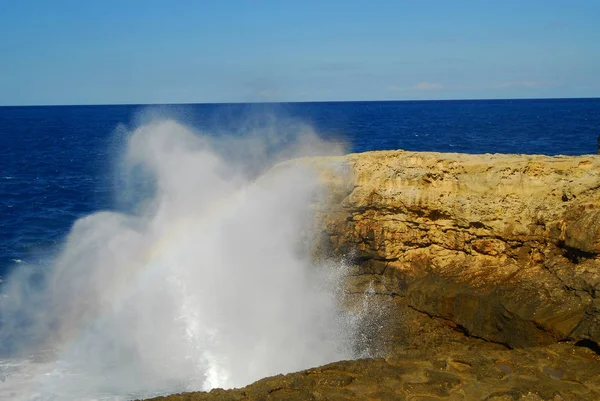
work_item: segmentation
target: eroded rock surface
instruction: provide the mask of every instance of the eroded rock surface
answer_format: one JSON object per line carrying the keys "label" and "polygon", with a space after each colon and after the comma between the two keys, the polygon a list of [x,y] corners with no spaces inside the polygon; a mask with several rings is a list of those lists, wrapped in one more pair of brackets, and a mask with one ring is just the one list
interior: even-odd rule
{"label": "eroded rock surface", "polygon": [[454,323],[469,335],[514,347],[536,346],[569,340],[600,342],[599,298],[600,278],[600,160],[597,156],[555,157],[521,155],[473,155],[388,151],[351,155],[334,163],[347,165],[348,181],[332,181],[331,186],[342,200],[337,209],[322,214],[327,250],[336,255],[347,255],[357,260],[355,274],[348,282],[349,291],[361,292],[373,281],[377,293],[400,298],[411,308]]}
{"label": "eroded rock surface", "polygon": [[525,350],[502,351],[476,348],[466,351],[461,349],[432,355],[428,360],[408,354],[396,357],[343,361],[300,372],[263,379],[241,389],[228,390],[216,389],[206,393],[189,393],[156,398],[155,400],[187,401],[198,400],[220,400],[224,401],[259,400],[436,400],[556,400],[600,400],[600,364],[597,356],[590,350],[563,344]]}

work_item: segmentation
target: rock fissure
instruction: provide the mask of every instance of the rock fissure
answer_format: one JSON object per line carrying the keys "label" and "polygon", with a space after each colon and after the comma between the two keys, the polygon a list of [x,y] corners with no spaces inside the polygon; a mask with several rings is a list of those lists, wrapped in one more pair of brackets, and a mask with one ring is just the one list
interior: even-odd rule
{"label": "rock fissure", "polygon": [[588,348],[589,349],[593,351],[597,354],[600,355],[600,346],[597,342],[590,340],[583,339],[575,343],[575,346]]}
{"label": "rock fissure", "polygon": [[451,323],[450,327],[455,331],[460,333],[467,337],[483,341],[489,343],[500,345],[508,349],[513,349],[511,346],[505,343],[495,341],[482,337],[470,333],[468,328],[458,323],[453,320],[443,316],[439,316],[417,308],[409,303],[408,302],[407,306],[414,311],[423,314],[432,319],[438,319],[443,321],[447,323]]}
{"label": "rock fissure", "polygon": [[578,264],[585,260],[590,259],[594,259],[597,257],[597,253],[588,252],[566,245],[564,241],[558,241],[558,247],[563,251],[563,255],[573,264]]}

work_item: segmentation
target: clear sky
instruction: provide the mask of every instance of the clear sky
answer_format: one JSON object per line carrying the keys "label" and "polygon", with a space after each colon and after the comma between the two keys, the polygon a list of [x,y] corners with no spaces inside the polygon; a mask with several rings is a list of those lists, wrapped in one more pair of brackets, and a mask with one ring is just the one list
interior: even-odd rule
{"label": "clear sky", "polygon": [[264,101],[359,100],[574,97],[600,97],[600,0],[427,0],[363,1],[257,0],[249,1],[53,0],[0,0],[0,105],[231,102]]}

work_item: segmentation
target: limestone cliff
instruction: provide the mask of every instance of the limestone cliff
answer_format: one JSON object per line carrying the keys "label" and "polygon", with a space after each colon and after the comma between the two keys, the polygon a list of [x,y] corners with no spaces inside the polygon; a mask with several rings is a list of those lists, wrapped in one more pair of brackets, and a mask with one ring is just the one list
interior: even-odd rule
{"label": "limestone cliff", "polygon": [[[600,342],[600,258],[600,158],[595,156],[559,157],[520,155],[476,155],[383,151],[349,155],[343,159],[329,160],[332,166],[345,165],[346,179],[329,180],[335,199],[343,200],[321,214],[328,251],[336,255],[350,255],[357,263],[356,275],[348,283],[350,291],[362,291],[369,282],[377,282],[376,292],[399,298],[409,307],[453,323],[466,334],[513,347],[536,346],[565,340]],[[326,168],[324,174],[339,179],[335,169]]]}

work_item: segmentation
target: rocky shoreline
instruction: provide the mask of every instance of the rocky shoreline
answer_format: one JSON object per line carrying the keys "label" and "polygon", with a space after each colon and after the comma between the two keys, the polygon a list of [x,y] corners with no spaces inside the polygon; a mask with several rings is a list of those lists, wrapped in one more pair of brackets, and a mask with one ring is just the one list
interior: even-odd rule
{"label": "rocky shoreline", "polygon": [[338,362],[306,371],[264,379],[242,389],[175,395],[156,399],[183,400],[303,400],[386,399],[511,400],[600,400],[600,167],[600,156],[478,155],[393,151],[381,151],[337,157],[302,160],[318,168],[326,188],[325,195],[316,205],[319,236],[315,246],[315,257],[343,257],[354,264],[345,282],[346,305],[351,308],[368,295],[377,323],[365,328],[372,342],[368,345],[384,358]]}

